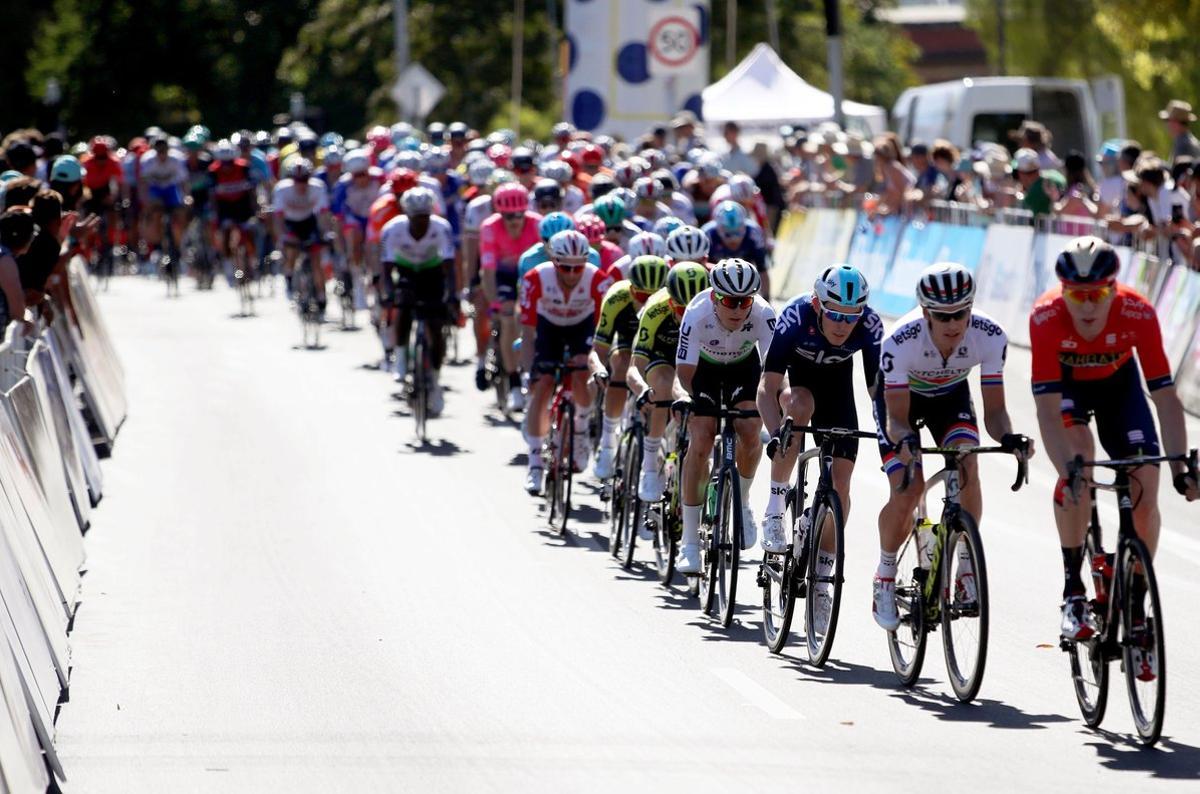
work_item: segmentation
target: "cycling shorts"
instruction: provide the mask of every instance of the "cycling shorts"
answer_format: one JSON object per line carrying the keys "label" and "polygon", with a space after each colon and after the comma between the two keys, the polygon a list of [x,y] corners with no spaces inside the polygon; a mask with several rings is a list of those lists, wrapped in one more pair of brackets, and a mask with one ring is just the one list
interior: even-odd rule
{"label": "cycling shorts", "polygon": [[389,269],[390,278],[385,279],[385,284],[391,284],[390,297],[395,305],[405,308],[412,308],[416,317],[429,321],[445,320],[446,308],[444,300],[446,281],[444,272],[441,267],[416,270],[392,263]]}
{"label": "cycling shorts", "polygon": [[1087,426],[1094,415],[1101,445],[1107,454],[1114,459],[1139,456],[1158,456],[1160,447],[1153,417],[1143,389],[1139,368],[1131,358],[1112,375],[1103,379],[1084,381],[1062,380],[1062,414],[1064,427]]}
{"label": "cycling shorts", "polygon": [[313,215],[303,220],[296,221],[285,219],[285,245],[291,245],[297,247],[310,247],[322,244],[317,218]]}
{"label": "cycling shorts", "polygon": [[255,217],[255,209],[253,203],[248,196],[236,201],[216,201],[216,212],[218,223],[223,225],[227,222],[232,222],[242,227]]}
{"label": "cycling shorts", "polygon": [[[975,446],[979,445],[979,431],[968,382],[963,379],[948,393],[932,396],[923,396],[910,392],[909,425],[915,429],[927,427],[938,446],[946,447],[962,445]],[[889,475],[904,468],[895,454],[896,448],[886,436],[886,409],[881,388],[874,404],[875,416],[878,427],[878,440],[883,470]]]}
{"label": "cycling shorts", "polygon": [[341,227],[344,233],[356,228],[365,236],[368,224],[368,218],[358,216],[350,212],[346,212],[341,218]]}
{"label": "cycling shorts", "polygon": [[536,327],[535,347],[533,372],[544,372],[568,358],[585,355],[591,350],[595,327],[591,318],[577,324],[564,326],[556,325],[539,316]]}
{"label": "cycling shorts", "polygon": [[[793,360],[788,367],[788,379],[791,389],[802,388],[811,392],[815,407],[810,423],[814,427],[838,428],[858,430],[859,426],[852,382],[853,370],[852,361],[823,365],[814,364],[804,359]],[[858,449],[858,438],[842,438],[833,443],[832,457],[855,461]],[[821,443],[824,435],[817,433],[814,440],[817,444]]]}
{"label": "cycling shorts", "polygon": [[183,195],[178,185],[161,186],[149,185],[146,200],[147,205],[160,204],[166,211],[174,210],[184,205]]}
{"label": "cycling shorts", "polygon": [[518,293],[518,270],[495,269],[495,275],[497,294],[497,299],[501,302],[516,301]]}
{"label": "cycling shorts", "polygon": [[761,373],[761,365],[757,353],[753,353],[741,360],[727,364],[718,364],[702,358],[698,363],[692,381],[692,397],[695,404],[710,410],[717,410],[722,406],[733,407],[740,403],[755,400]]}

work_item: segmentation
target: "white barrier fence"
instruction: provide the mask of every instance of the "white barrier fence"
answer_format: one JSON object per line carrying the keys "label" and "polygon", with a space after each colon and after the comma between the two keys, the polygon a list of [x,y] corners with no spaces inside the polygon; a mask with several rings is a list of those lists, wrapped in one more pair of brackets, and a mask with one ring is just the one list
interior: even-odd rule
{"label": "white barrier fence", "polygon": [[[1054,261],[1067,241],[1084,233],[1109,234],[1089,219],[1063,218],[1035,223],[1028,213],[1010,210],[995,217],[949,204],[915,218],[872,218],[853,209],[815,207],[786,214],[777,233],[772,280],[779,301],[808,290],[819,273],[831,263],[844,261],[861,268],[872,287],[872,305],[885,316],[898,317],[915,307],[915,275],[928,264],[948,260],[962,263],[974,272],[978,290],[977,305],[995,317],[1006,329],[1013,344],[1029,345],[1028,316],[1035,299],[1052,284]],[[1200,273],[1159,259],[1151,250],[1117,245],[1121,261],[1120,280],[1134,287],[1154,303],[1162,325],[1165,348],[1175,370],[1180,395],[1188,411],[1200,415]]]}
{"label": "white barrier fence", "polygon": [[75,611],[84,556],[83,534],[104,491],[98,456],[109,454],[126,412],[123,375],[81,263],[70,264],[70,306],[57,306],[54,323],[27,337],[19,334],[17,324],[10,325],[0,347],[0,634],[0,792],[39,791],[67,778],[54,750],[54,721],[57,707],[67,692],[70,661],[68,630]]}

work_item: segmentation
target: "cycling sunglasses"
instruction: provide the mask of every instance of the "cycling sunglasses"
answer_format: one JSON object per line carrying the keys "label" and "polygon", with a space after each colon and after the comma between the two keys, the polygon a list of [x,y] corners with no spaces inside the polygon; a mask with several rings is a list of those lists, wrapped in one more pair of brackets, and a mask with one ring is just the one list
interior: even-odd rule
{"label": "cycling sunglasses", "polygon": [[525,213],[521,212],[515,213],[501,213],[502,219],[510,221],[515,220],[524,217]]}
{"label": "cycling sunglasses", "polygon": [[582,272],[585,268],[587,263],[577,263],[579,264],[557,262],[556,260],[555,265],[557,269],[566,273],[577,273]]}
{"label": "cycling sunglasses", "polygon": [[753,296],[731,296],[723,295],[714,291],[713,293],[713,301],[729,309],[745,309],[752,305],[753,301]]}
{"label": "cycling sunglasses", "polygon": [[929,314],[932,319],[940,322],[947,323],[963,319],[970,313],[970,308],[966,307],[953,312],[943,312],[930,310]]}
{"label": "cycling sunglasses", "polygon": [[1076,304],[1093,303],[1101,303],[1110,298],[1115,291],[1114,285],[1108,284],[1098,286],[1074,287],[1064,286],[1063,293],[1066,298]]}
{"label": "cycling sunglasses", "polygon": [[856,323],[863,315],[863,311],[853,312],[845,312],[837,311],[822,307],[824,316],[833,322],[851,324]]}

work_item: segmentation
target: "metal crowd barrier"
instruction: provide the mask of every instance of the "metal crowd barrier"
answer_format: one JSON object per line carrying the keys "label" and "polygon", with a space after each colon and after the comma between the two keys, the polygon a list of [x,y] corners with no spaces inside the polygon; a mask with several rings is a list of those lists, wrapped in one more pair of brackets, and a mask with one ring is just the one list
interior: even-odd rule
{"label": "metal crowd barrier", "polygon": [[82,266],[73,262],[70,288],[78,323],[60,305],[51,328],[39,322],[31,334],[22,336],[20,324],[9,324],[0,347],[0,634],[0,792],[46,791],[53,779],[65,782],[66,776],[54,749],[54,721],[57,705],[66,697],[70,667],[68,633],[77,603],[84,552],[82,536],[104,491],[96,450],[109,452],[126,411],[123,377]]}

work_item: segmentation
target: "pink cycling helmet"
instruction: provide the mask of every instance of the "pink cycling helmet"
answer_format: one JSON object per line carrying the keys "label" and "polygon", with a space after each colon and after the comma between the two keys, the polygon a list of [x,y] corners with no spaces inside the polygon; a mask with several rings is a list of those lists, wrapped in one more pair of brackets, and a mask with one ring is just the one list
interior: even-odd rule
{"label": "pink cycling helmet", "polygon": [[500,185],[493,194],[492,201],[494,211],[504,214],[521,213],[527,211],[529,204],[529,192],[517,182],[511,182]]}

